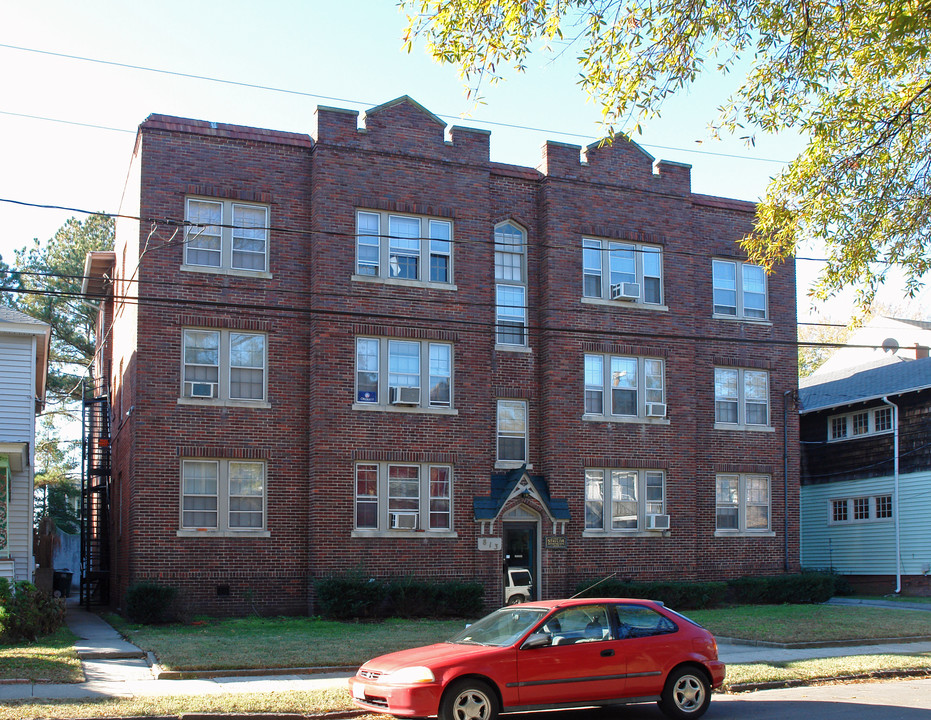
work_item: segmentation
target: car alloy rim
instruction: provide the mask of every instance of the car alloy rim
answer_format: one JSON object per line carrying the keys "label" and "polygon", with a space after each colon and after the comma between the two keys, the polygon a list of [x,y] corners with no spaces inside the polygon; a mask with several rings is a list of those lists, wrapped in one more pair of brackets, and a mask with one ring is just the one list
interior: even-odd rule
{"label": "car alloy rim", "polygon": [[470,689],[461,693],[456,699],[454,706],[455,716],[456,720],[486,720],[489,715],[489,699],[482,693],[474,689]]}
{"label": "car alloy rim", "polygon": [[702,704],[704,700],[704,687],[700,680],[693,675],[685,675],[679,679],[674,688],[674,699],[677,706],[682,710],[688,712],[698,709]]}

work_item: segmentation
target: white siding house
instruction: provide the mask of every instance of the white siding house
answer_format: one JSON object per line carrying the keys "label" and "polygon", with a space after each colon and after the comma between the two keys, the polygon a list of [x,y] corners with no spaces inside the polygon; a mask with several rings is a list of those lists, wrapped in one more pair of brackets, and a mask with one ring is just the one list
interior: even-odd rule
{"label": "white siding house", "polygon": [[33,545],[33,494],[36,414],[44,401],[50,334],[50,326],[14,310],[0,306],[0,576],[13,580],[31,580],[34,568]]}

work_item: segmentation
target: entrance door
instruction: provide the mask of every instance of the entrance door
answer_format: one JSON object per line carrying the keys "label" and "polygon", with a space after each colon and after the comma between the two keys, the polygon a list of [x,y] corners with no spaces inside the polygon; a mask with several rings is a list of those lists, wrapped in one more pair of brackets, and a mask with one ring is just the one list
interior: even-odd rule
{"label": "entrance door", "polygon": [[509,574],[507,570],[517,568],[525,568],[529,570],[531,581],[531,588],[519,591],[529,600],[538,599],[539,573],[537,561],[537,524],[524,522],[507,522],[503,524],[504,539],[504,581],[505,593],[504,602],[507,603],[516,590],[509,580],[514,573]]}

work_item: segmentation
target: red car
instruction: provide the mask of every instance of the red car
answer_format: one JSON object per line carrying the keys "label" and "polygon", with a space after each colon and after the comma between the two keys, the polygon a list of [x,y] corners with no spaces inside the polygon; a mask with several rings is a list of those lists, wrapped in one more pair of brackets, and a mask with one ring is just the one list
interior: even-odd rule
{"label": "red car", "polygon": [[349,682],[354,704],[366,710],[411,718],[438,716],[440,720],[494,720],[500,712],[656,701],[667,716],[677,719],[701,717],[710,703],[711,689],[721,685],[725,676],[725,665],[717,658],[717,643],[709,631],[657,602],[647,600],[582,598],[528,603],[502,608],[471,625],[445,643],[391,653],[366,662]]}

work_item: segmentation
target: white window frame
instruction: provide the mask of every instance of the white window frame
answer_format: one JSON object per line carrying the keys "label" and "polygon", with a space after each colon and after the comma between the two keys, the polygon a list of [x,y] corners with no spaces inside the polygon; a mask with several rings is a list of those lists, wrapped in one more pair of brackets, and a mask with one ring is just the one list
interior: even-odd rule
{"label": "white window frame", "polygon": [[[454,537],[454,469],[452,465],[441,463],[422,463],[359,461],[354,466],[354,536],[429,536]],[[416,479],[416,498],[411,494],[399,494],[392,486],[392,474],[398,472],[397,481],[403,484],[403,474],[408,473]],[[363,507],[368,508],[366,521],[361,520]],[[445,495],[433,491],[445,484]],[[412,507],[403,507],[406,500]],[[374,519],[370,518],[374,509]],[[375,485],[373,494],[371,484]],[[432,481],[436,477],[437,485]]]}
{"label": "white window frame", "polygon": [[[431,216],[406,214],[383,211],[358,209],[356,213],[356,256],[353,280],[383,282],[408,285],[416,285],[454,289],[453,249],[453,224],[451,220]],[[416,270],[413,277],[404,276],[399,262],[401,258],[413,258],[416,263]],[[416,224],[415,234],[394,234],[401,224]],[[445,264],[445,279],[441,279],[433,272],[441,263]],[[377,256],[377,262],[371,257],[373,248]]]}
{"label": "white window frame", "polygon": [[[267,521],[267,502],[268,488],[267,463],[262,460],[253,460],[226,458],[181,458],[181,468],[178,536],[222,535],[228,537],[255,536],[268,536]],[[232,494],[231,480],[240,465],[240,472],[247,466],[259,474],[259,493]],[[212,469],[216,485],[213,494],[193,492],[187,480],[194,475],[188,475],[197,465]],[[216,513],[216,522],[200,524],[194,522],[189,513],[199,512]],[[261,522],[257,525],[245,525],[238,523],[236,515],[240,513],[251,515],[261,514]],[[214,508],[196,509],[190,507],[188,501],[197,498],[213,498]],[[258,500],[258,504],[246,502],[237,510],[235,500],[238,498]]]}
{"label": "white window frame", "polygon": [[[496,468],[518,467],[527,463],[528,468],[532,467],[528,462],[529,444],[529,404],[526,400],[499,398],[496,405]],[[519,458],[511,457],[502,457],[502,440],[522,439],[523,457]],[[519,415],[523,416],[523,423],[521,428]]]}
{"label": "white window frame", "polygon": [[[588,237],[582,237],[583,257],[582,298],[588,300],[601,300],[613,303],[645,305],[659,307],[664,307],[663,258],[662,247],[629,241],[611,240]],[[634,300],[616,301],[611,297],[611,287],[618,282],[629,282],[638,284],[640,288],[639,297]],[[654,279],[658,281],[658,299],[646,300],[646,279]],[[612,261],[619,262],[622,258],[626,258],[633,263],[633,272],[625,273],[612,268]],[[647,257],[657,257],[659,268],[654,273],[648,266]],[[597,282],[598,288],[590,287]]]}
{"label": "white window frame", "polygon": [[[583,402],[583,419],[608,419],[614,421],[628,420],[658,422],[668,422],[665,417],[647,417],[647,404],[666,404],[665,361],[661,358],[645,356],[624,356],[605,354],[585,353],[584,360],[585,388]],[[613,392],[616,382],[618,390],[629,389],[636,393],[636,412],[632,414],[616,412]],[[623,370],[619,365],[636,363],[635,387],[622,386]],[[601,407],[600,413],[594,406],[595,399],[600,393]],[[658,386],[656,368],[657,363],[659,367]]]}
{"label": "white window frame", "polygon": [[[773,534],[772,529],[772,477],[766,474],[754,473],[718,473],[715,477],[715,535],[720,536]],[[727,510],[729,515],[737,515],[737,527],[719,527],[721,510]],[[758,524],[751,526],[753,508],[765,508],[766,523],[765,527]],[[765,502],[751,495],[754,487],[759,487],[759,483],[765,483],[766,493]],[[721,482],[727,482],[729,486],[727,495],[722,494]]]}
{"label": "white window frame", "polygon": [[[645,533],[647,529],[647,515],[667,515],[666,488],[666,474],[664,470],[636,468],[598,468],[585,468],[585,506],[583,511],[585,526],[584,534],[610,534],[623,535]],[[637,506],[635,512],[622,516],[615,516],[616,506],[619,502]],[[625,488],[632,488],[634,496],[631,500],[630,492],[624,493]]]}
{"label": "white window frame", "polygon": [[[199,328],[183,328],[181,340],[181,394],[178,403],[189,404],[219,404],[253,406],[267,406],[268,386],[268,338],[266,334],[227,329]],[[216,338],[217,363],[188,362],[188,339],[196,334],[212,336]],[[237,370],[261,372],[261,397],[238,397],[232,395],[233,373]],[[237,342],[255,340],[261,339],[261,366],[253,365],[233,365],[234,357],[233,351]],[[195,397],[192,392],[192,383],[211,383],[215,385],[213,397]],[[197,367],[216,368],[216,380],[212,376],[206,379],[195,377],[198,373],[188,371]]]}
{"label": "white window frame", "polygon": [[[528,310],[527,243],[527,230],[511,220],[495,225],[495,306],[496,310],[495,339],[495,347],[499,350],[521,350],[528,347]],[[518,294],[520,299],[508,301],[509,297],[517,298]],[[514,335],[520,335],[515,342]]]}
{"label": "white window frame", "polygon": [[[185,225],[184,259],[181,270],[198,272],[236,274],[257,277],[270,277],[269,269],[270,211],[268,205],[197,196],[190,196],[185,199],[185,218],[188,223],[197,222],[201,216],[194,212],[195,206],[210,207],[219,211],[217,224]],[[261,256],[260,267],[246,267],[237,261],[237,253],[245,253],[252,256]],[[195,255],[200,250],[216,254],[216,262],[197,262]],[[243,221],[242,216],[244,212],[262,214],[259,223]],[[240,246],[241,242],[261,244],[261,251]],[[215,249],[203,247],[207,238],[214,238]]]}
{"label": "white window frame", "polygon": [[[827,420],[827,437],[829,442],[838,442],[893,433],[892,420],[892,408],[885,406],[881,406],[829,416]],[[866,416],[866,430],[862,432],[855,432],[859,429],[864,427],[862,420],[857,419]],[[881,417],[888,421],[888,427],[877,429],[882,426]]]}
{"label": "white window frame", "polygon": [[[715,417],[714,429],[772,431],[771,377],[769,371],[749,368],[723,367],[714,367]],[[737,379],[737,395],[718,394],[722,386],[718,378],[725,373],[736,373]],[[749,397],[747,381],[752,376],[764,377],[766,386],[764,398]],[[755,406],[765,405],[766,423],[753,423],[748,421],[750,405]],[[737,423],[719,419],[719,412],[723,410],[723,405],[736,405],[737,409]]]}
{"label": "white window frame", "polygon": [[[769,302],[768,279],[764,268],[753,264],[734,260],[712,259],[712,305],[713,317],[720,319],[735,319],[759,322],[767,322],[769,318],[768,306]],[[754,279],[748,275],[754,275],[762,273],[762,292],[755,292],[753,288],[748,286]],[[756,307],[748,301],[754,295],[762,295],[762,309]],[[728,271],[727,285],[722,283],[722,271]],[[725,293],[733,295],[733,304],[725,301]]]}
{"label": "white window frame", "polygon": [[[826,508],[828,525],[853,525],[883,522],[889,522],[893,521],[894,505],[892,499],[892,493],[881,493],[873,495],[860,495],[845,497],[834,497],[827,500]],[[866,516],[862,516],[865,508]]]}
{"label": "white window frame", "polygon": [[[456,413],[454,402],[454,344],[439,341],[368,336],[357,336],[355,344],[355,362],[353,408],[364,410],[385,410],[415,412]],[[416,375],[420,392],[420,402],[415,405],[393,404],[389,401],[392,376],[400,374]],[[396,366],[392,371],[392,350],[401,350],[417,347],[419,368],[417,373],[401,373]],[[374,396],[371,387],[373,382],[365,375],[374,376]],[[444,381],[448,390],[445,397],[442,391]],[[376,354],[371,355],[374,347]],[[393,357],[401,358],[400,354]]]}

